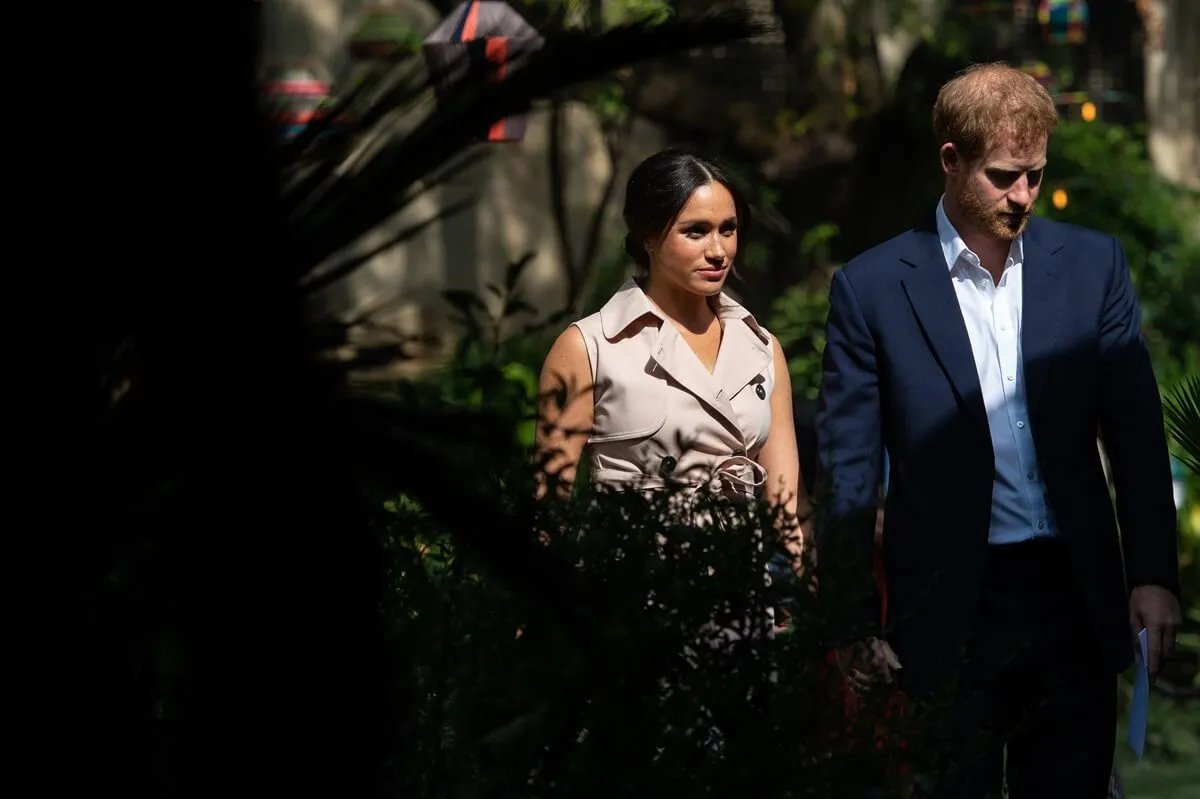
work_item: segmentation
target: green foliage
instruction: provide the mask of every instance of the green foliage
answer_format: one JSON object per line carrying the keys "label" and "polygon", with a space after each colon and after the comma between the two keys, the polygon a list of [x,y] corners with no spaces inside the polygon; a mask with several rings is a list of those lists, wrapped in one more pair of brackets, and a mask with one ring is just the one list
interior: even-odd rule
{"label": "green foliage", "polygon": [[[1152,689],[1147,737],[1147,754],[1150,759],[1161,763],[1190,761],[1200,757],[1200,707],[1194,699],[1172,699]],[[1118,710],[1120,722],[1117,729],[1118,753],[1125,754],[1126,722],[1132,697],[1132,673],[1123,675],[1120,684]],[[1186,646],[1186,642],[1180,641],[1179,646]]]}
{"label": "green foliage", "polygon": [[[1192,472],[1186,484],[1191,508],[1185,507],[1181,524],[1180,549],[1180,566],[1185,605],[1185,621],[1177,642],[1180,653],[1190,653],[1190,659],[1176,669],[1181,680],[1189,678],[1193,687],[1200,688],[1200,602],[1197,598],[1196,586],[1200,586],[1200,510],[1195,506],[1200,492],[1200,376],[1193,374],[1182,381],[1164,399],[1164,413],[1167,428],[1175,444],[1179,463]],[[1190,725],[1196,738],[1200,738],[1200,719],[1193,717]]]}
{"label": "green foliage", "polygon": [[542,360],[566,314],[558,313],[540,321],[527,320],[536,310],[521,296],[520,283],[523,270],[534,258],[532,252],[508,265],[503,285],[487,283],[485,297],[464,290],[444,291],[443,296],[457,311],[457,320],[464,330],[449,365],[434,378],[441,389],[442,399],[456,406],[502,414],[513,426],[516,442],[527,451],[534,445],[538,376]]}
{"label": "green foliage", "polygon": [[[599,27],[606,29],[636,21],[651,24],[659,24],[671,18],[673,11],[669,3],[662,0],[577,0],[552,0],[564,4],[579,7],[574,16],[580,19],[585,27]],[[625,82],[618,80],[605,80],[581,86],[579,90],[579,98],[597,114],[601,121],[610,125],[619,125],[628,121],[631,113]],[[598,21],[594,8],[589,16],[583,16],[588,6],[600,6],[600,12]]]}
{"label": "green foliage", "polygon": [[[818,273],[814,279],[790,287],[773,302],[766,326],[778,339],[788,358],[788,368],[795,396],[815,399],[820,388],[821,361],[825,344],[824,325],[828,310],[829,279],[825,273]],[[826,257],[830,243],[840,232],[836,225],[827,223],[815,226],[804,233],[800,243],[801,251],[806,255],[819,255],[823,261]]]}
{"label": "green foliage", "polygon": [[795,396],[815,399],[820,388],[821,362],[825,343],[824,324],[828,309],[828,285],[814,287],[804,284],[798,284],[789,288],[773,302],[767,327],[778,339],[788,359],[788,370]]}
{"label": "green foliage", "polygon": [[1170,764],[1153,763],[1145,761],[1122,765],[1121,771],[1126,789],[1126,796],[1141,799],[1187,799],[1194,794],[1196,785],[1200,783],[1200,760]]}
{"label": "green foliage", "polygon": [[[520,280],[524,269],[534,256],[528,254],[509,265],[503,285],[487,284],[484,297],[468,291],[447,291],[443,297],[455,307],[463,333],[457,344],[454,358],[435,377],[442,399],[459,406],[509,414],[516,431],[516,441],[528,451],[534,444],[539,376],[543,360],[553,341],[576,316],[564,310],[553,313],[540,320],[528,320],[534,308],[522,295]],[[622,249],[613,247],[609,258],[600,259],[591,273],[580,298],[581,316],[597,311],[625,280],[629,262]]]}
{"label": "green foliage", "polygon": [[1200,474],[1200,375],[1191,375],[1183,380],[1164,401],[1164,405],[1167,427],[1180,449],[1179,459],[1194,473]]}
{"label": "green foliage", "polygon": [[[1037,211],[1049,217],[1117,235],[1125,252],[1142,306],[1144,331],[1153,356],[1160,385],[1172,386],[1185,374],[1200,371],[1200,342],[1194,332],[1200,328],[1200,233],[1195,196],[1174,187],[1158,176],[1148,158],[1142,141],[1128,128],[1096,122],[1062,121],[1050,145],[1049,164]],[[1067,192],[1066,208],[1054,208],[1053,197],[1058,189]]]}
{"label": "green foliage", "polygon": [[670,3],[665,0],[522,0],[522,4],[539,22],[542,15],[559,20],[562,25],[569,27],[589,27],[598,21],[604,29],[634,22],[658,23],[669,19],[674,13]]}
{"label": "green foliage", "polygon": [[[825,661],[821,632],[828,609],[853,599],[824,593],[819,602],[807,580],[777,578],[764,585],[768,562],[782,557],[771,514],[764,507],[669,489],[646,496],[625,490],[543,502],[529,528],[547,531],[544,558],[572,575],[566,593],[553,602],[509,586],[469,551],[448,544],[436,518],[403,504],[380,521],[392,563],[385,606],[390,646],[406,653],[406,671],[395,676],[393,701],[418,709],[411,721],[395,731],[390,750],[402,754],[389,770],[390,787],[399,795],[599,797],[696,793],[717,797],[744,797],[746,780],[753,779],[755,796],[868,796],[886,783],[878,765],[915,731],[906,719],[882,726],[884,696],[868,698],[858,716],[845,717],[836,678]],[[789,630],[771,638],[768,608],[790,609]],[[740,638],[719,633],[739,629]]]}
{"label": "green foliage", "polygon": [[600,81],[581,87],[579,91],[579,99],[590,107],[603,122],[618,124],[626,120],[631,112],[627,99],[624,86],[614,81]]}
{"label": "green foliage", "polygon": [[632,20],[646,20],[656,23],[665,21],[671,17],[674,12],[670,3],[663,0],[609,0],[603,3],[603,16],[604,22],[608,27],[626,23]]}

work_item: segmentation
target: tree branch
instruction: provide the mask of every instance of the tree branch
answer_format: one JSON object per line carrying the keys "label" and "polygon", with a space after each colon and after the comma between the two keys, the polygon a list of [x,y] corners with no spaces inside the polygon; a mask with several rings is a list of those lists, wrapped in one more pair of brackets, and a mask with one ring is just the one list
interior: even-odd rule
{"label": "tree branch", "polygon": [[[634,113],[630,108],[626,116],[619,125],[605,126],[604,134],[606,147],[611,166],[610,175],[604,185],[599,202],[591,219],[580,263],[581,283],[585,282],[591,271],[600,248],[600,240],[603,233],[605,216],[621,175],[620,169],[625,151],[631,136],[634,123]],[[572,309],[578,301],[578,296],[574,295],[570,300]]]}
{"label": "tree branch", "polygon": [[572,251],[565,195],[566,176],[562,150],[563,106],[561,99],[556,98],[551,101],[549,124],[549,132],[547,152],[552,214],[559,242],[560,252],[566,273],[568,304],[573,304],[579,293],[580,285],[579,272]]}

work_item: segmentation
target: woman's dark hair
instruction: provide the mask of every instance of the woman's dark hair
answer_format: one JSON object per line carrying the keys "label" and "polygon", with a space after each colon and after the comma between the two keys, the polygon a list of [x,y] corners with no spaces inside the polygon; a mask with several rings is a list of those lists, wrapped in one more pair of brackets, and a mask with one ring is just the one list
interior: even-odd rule
{"label": "woman's dark hair", "polygon": [[748,208],[742,193],[718,163],[691,150],[680,148],[670,148],[650,156],[634,169],[626,185],[623,215],[628,231],[624,243],[626,252],[642,269],[649,269],[650,259],[644,242],[657,240],[676,219],[696,188],[716,182],[723,185],[733,198],[738,219],[738,236],[742,241],[749,223]]}

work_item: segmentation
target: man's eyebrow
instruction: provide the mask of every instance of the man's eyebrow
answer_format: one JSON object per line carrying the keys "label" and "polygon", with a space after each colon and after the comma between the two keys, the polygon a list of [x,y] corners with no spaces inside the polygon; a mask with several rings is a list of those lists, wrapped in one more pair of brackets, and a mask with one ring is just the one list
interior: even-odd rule
{"label": "man's eyebrow", "polygon": [[1009,172],[1024,172],[1041,170],[1045,168],[1047,162],[1039,162],[1031,164],[999,164],[986,166],[985,169],[992,171]]}

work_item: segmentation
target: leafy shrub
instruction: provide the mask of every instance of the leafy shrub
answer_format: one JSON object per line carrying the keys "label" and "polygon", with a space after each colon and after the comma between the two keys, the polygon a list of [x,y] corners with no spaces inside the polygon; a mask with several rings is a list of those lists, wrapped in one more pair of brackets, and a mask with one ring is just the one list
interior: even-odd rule
{"label": "leafy shrub", "polygon": [[828,310],[828,283],[823,283],[815,288],[807,284],[797,284],[790,287],[772,303],[771,313],[766,324],[767,329],[777,337],[788,359],[788,369],[794,395],[810,400],[815,399],[819,391],[821,375],[821,360],[825,344],[824,325]]}
{"label": "leafy shrub", "polygon": [[[1137,132],[1124,127],[1096,122],[1062,121],[1051,143],[1046,181],[1038,200],[1038,212],[1052,218],[1104,231],[1120,238],[1142,306],[1144,328],[1161,385],[1173,386],[1183,375],[1200,371],[1200,342],[1194,333],[1200,326],[1200,232],[1195,195],[1172,186],[1156,174]],[[1065,191],[1067,204],[1056,209],[1054,199],[1057,190]]]}
{"label": "leafy shrub", "polygon": [[[789,288],[772,303],[766,326],[778,339],[788,358],[788,369],[795,397],[814,400],[820,390],[821,360],[825,344],[824,327],[828,309],[829,274],[819,269],[810,279]],[[827,223],[814,227],[806,232],[800,243],[801,253],[810,254],[817,252],[827,256],[828,244],[838,236],[839,230],[836,225]]]}
{"label": "leafy shrub", "polygon": [[[885,696],[869,699],[856,716],[846,717],[837,679],[825,661],[822,631],[827,609],[851,598],[823,595],[819,603],[809,580],[763,579],[770,561],[782,555],[766,508],[706,497],[702,507],[716,522],[698,520],[695,501],[666,489],[646,499],[635,492],[585,492],[567,501],[544,502],[529,526],[551,533],[540,555],[565,579],[554,588],[507,582],[440,536],[434,518],[409,505],[396,505],[382,526],[393,558],[386,608],[392,647],[406,671],[396,676],[394,702],[416,709],[413,722],[394,734],[392,783],[402,796],[657,796],[680,791],[715,796],[856,796],[888,795],[883,762],[912,731],[911,722],[902,718],[883,728]],[[790,611],[789,631],[769,637],[768,608]],[[707,647],[713,628],[741,628],[741,639]]]}

